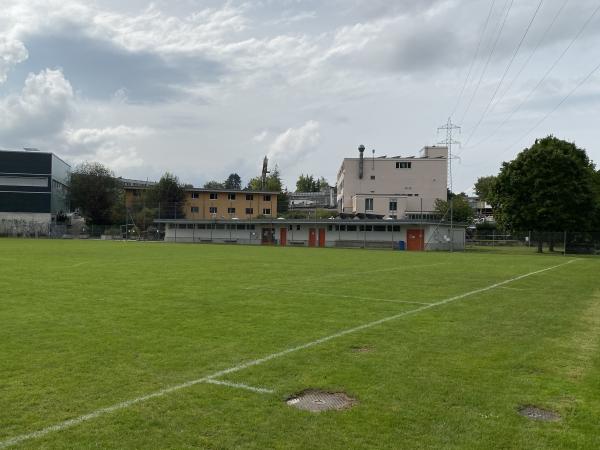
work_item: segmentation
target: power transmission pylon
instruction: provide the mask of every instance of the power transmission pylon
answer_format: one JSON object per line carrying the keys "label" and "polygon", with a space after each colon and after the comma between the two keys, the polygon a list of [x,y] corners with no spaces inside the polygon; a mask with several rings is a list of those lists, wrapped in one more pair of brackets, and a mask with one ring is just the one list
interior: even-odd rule
{"label": "power transmission pylon", "polygon": [[452,145],[455,144],[460,145],[460,142],[453,139],[453,132],[457,129],[460,135],[461,127],[453,124],[450,117],[445,125],[438,127],[438,133],[442,130],[446,130],[446,139],[442,141],[438,142],[438,144],[444,144],[448,150],[448,183],[447,181],[449,191],[450,221],[450,251],[453,252],[454,243],[453,222],[453,189],[452,166]]}

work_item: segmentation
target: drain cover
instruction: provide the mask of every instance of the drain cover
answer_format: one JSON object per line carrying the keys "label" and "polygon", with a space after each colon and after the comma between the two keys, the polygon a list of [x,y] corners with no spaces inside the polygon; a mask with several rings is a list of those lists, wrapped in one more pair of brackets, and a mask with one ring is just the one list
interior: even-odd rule
{"label": "drain cover", "polygon": [[519,413],[523,416],[533,420],[544,421],[556,421],[560,420],[560,415],[555,412],[538,408],[539,407],[529,405],[518,408]]}
{"label": "drain cover", "polygon": [[299,409],[317,412],[327,410],[340,410],[352,407],[357,401],[342,392],[336,392],[334,393],[310,389],[312,390],[306,390],[288,399],[286,403]]}

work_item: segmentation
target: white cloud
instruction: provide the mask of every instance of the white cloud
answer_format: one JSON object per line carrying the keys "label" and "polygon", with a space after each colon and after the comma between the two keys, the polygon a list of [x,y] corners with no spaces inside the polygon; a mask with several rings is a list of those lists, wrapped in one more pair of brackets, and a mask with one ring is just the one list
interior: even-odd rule
{"label": "white cloud", "polygon": [[10,95],[0,101],[0,135],[5,138],[10,137],[14,139],[20,138],[24,141],[51,135],[61,131],[73,107],[74,94],[71,85],[60,70],[46,69],[37,74],[29,74],[20,93]]}
{"label": "white cloud", "polygon": [[133,143],[138,138],[147,136],[152,133],[151,129],[144,127],[132,127],[121,125],[116,127],[94,128],[84,128],[65,131],[64,138],[70,152],[74,153],[74,162],[93,161],[101,162],[116,171],[143,165],[143,160],[140,156],[136,147]]}
{"label": "white cloud", "polygon": [[275,162],[285,168],[306,159],[317,150],[321,138],[320,131],[320,125],[317,121],[309,120],[305,124],[298,128],[290,128],[277,136],[270,146],[268,155],[269,159]]}
{"label": "white cloud", "polygon": [[252,139],[255,142],[260,143],[264,142],[267,137],[268,137],[269,133],[267,130],[263,130],[263,131],[254,136]]}
{"label": "white cloud", "polygon": [[22,42],[4,37],[0,37],[0,85],[6,81],[8,72],[17,64],[27,59],[28,55],[27,49],[25,47]]}

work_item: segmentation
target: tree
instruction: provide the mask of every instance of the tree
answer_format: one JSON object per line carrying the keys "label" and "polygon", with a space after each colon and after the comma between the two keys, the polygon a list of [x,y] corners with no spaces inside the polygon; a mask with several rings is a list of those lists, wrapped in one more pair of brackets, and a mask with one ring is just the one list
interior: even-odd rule
{"label": "tree", "polygon": [[312,175],[307,175],[301,174],[298,179],[296,183],[296,192],[314,192],[315,190],[316,181]]}
{"label": "tree", "polygon": [[212,180],[213,181],[206,182],[203,187],[203,188],[210,189],[225,189],[225,187],[224,183]]}
{"label": "tree", "polygon": [[75,168],[71,175],[70,192],[71,207],[80,211],[82,216],[90,223],[98,225],[106,225],[114,223],[119,219],[118,214],[124,211],[121,183],[114,176],[110,169],[97,162],[85,162]]}
{"label": "tree", "polygon": [[[503,163],[500,172],[494,185],[491,201],[495,211],[495,219],[506,229],[518,231],[529,230],[541,232],[572,230],[586,231],[591,226],[595,208],[594,187],[594,166],[590,162],[584,150],[577,147],[574,143],[570,143],[552,136],[537,140],[530,148],[525,149],[512,161]],[[542,252],[542,239],[538,239],[538,252]]]}
{"label": "tree", "polygon": [[446,222],[450,220],[450,202],[452,202],[452,220],[455,222],[460,222],[467,223],[471,221],[473,217],[473,210],[469,204],[466,194],[463,193],[459,194],[453,194],[451,193],[448,200],[436,199],[435,204],[435,211],[445,218]]}
{"label": "tree", "polygon": [[224,184],[225,189],[230,189],[241,190],[242,188],[242,184],[241,177],[236,173],[231,173],[225,181]]}
{"label": "tree", "polygon": [[490,199],[493,194],[493,186],[497,176],[486,176],[484,177],[479,177],[476,182],[474,186],[475,190],[475,194],[479,197],[480,200],[484,202],[489,203]]}
{"label": "tree", "polygon": [[149,203],[157,206],[160,210],[160,214],[161,218],[184,218],[183,208],[183,204],[185,200],[185,189],[176,176],[167,172],[161,178],[158,183],[149,188],[148,193],[148,197]]}
{"label": "tree", "polygon": [[283,188],[283,184],[279,170],[277,165],[266,178],[266,183],[263,189],[262,180],[260,176],[250,179],[246,189],[249,190],[259,191],[263,190],[275,192],[282,192]]}
{"label": "tree", "polygon": [[307,175],[301,174],[298,179],[296,183],[296,192],[319,192],[320,190],[329,186],[329,184],[324,177],[316,178],[312,175]]}

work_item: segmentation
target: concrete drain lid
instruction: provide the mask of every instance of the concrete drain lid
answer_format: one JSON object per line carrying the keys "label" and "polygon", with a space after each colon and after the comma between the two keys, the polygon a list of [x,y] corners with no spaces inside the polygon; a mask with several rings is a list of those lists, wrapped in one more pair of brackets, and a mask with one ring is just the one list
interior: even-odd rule
{"label": "concrete drain lid", "polygon": [[312,390],[306,390],[286,400],[286,403],[299,409],[308,411],[317,412],[328,410],[342,410],[352,407],[357,401],[342,392],[333,392],[335,393],[311,389]]}
{"label": "concrete drain lid", "polygon": [[542,409],[531,405],[523,406],[518,409],[519,414],[523,416],[533,420],[544,421],[557,421],[561,419],[560,415],[555,412],[547,410]]}

